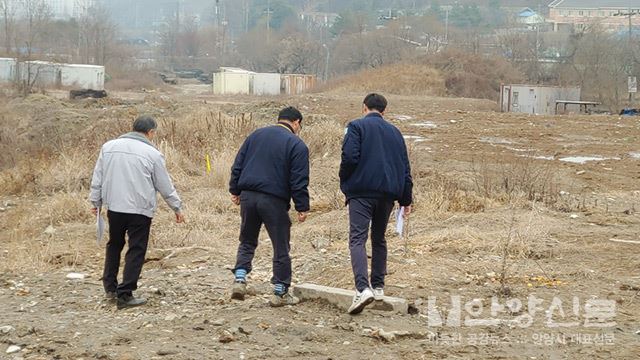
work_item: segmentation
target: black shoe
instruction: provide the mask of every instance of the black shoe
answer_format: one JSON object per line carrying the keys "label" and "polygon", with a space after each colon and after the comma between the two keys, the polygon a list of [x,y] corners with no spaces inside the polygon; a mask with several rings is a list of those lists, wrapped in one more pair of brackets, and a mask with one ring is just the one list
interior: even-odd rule
{"label": "black shoe", "polygon": [[123,309],[133,307],[141,306],[146,304],[148,300],[141,298],[136,298],[131,295],[127,294],[128,295],[122,295],[117,298],[117,308],[119,309]]}

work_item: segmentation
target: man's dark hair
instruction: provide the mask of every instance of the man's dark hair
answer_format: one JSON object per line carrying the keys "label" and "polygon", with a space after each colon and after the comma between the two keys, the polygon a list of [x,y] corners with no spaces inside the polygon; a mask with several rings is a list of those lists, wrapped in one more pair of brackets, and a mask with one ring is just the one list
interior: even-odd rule
{"label": "man's dark hair", "polygon": [[303,116],[299,110],[294,107],[290,106],[281,110],[278,116],[278,120],[286,120],[291,121],[300,120],[301,123],[303,119]]}
{"label": "man's dark hair", "polygon": [[363,104],[370,110],[376,110],[380,112],[380,113],[384,112],[387,106],[387,101],[385,97],[379,94],[375,93],[371,93],[365,97]]}
{"label": "man's dark hair", "polygon": [[157,128],[157,124],[154,118],[150,116],[146,115],[144,115],[139,117],[134,121],[133,125],[133,129],[135,132],[148,133],[148,132]]}

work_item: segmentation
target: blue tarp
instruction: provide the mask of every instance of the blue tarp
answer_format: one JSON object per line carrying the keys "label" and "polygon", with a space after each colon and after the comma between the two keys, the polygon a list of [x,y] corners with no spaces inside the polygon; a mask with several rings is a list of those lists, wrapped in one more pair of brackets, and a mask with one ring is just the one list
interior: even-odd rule
{"label": "blue tarp", "polygon": [[622,110],[621,109],[620,115],[627,116],[640,116],[640,109],[627,108]]}

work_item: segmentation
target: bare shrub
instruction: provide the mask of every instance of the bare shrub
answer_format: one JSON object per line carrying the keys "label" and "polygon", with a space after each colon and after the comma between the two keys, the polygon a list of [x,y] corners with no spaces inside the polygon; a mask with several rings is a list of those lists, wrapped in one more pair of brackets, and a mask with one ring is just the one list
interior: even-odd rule
{"label": "bare shrub", "polygon": [[47,194],[56,192],[71,193],[79,192],[89,188],[93,168],[90,162],[86,161],[87,155],[85,151],[76,148],[64,151],[58,156],[50,161],[47,167],[42,167],[38,173],[36,182],[38,191]]}
{"label": "bare shrub", "polygon": [[424,65],[410,64],[393,64],[371,69],[364,70],[352,75],[350,75],[330,81],[326,87],[331,90],[345,92],[360,92],[364,93],[374,91],[378,91],[391,94],[402,95],[411,95],[442,96],[446,95],[445,82],[440,72],[432,67]]}
{"label": "bare shrub", "polygon": [[341,153],[342,140],[344,135],[344,127],[337,122],[330,119],[326,119],[323,121],[315,121],[309,125],[305,125],[301,134],[302,137],[309,149],[310,159],[321,158],[335,157]]}
{"label": "bare shrub", "polygon": [[481,98],[493,100],[497,100],[501,84],[519,82],[524,80],[524,75],[503,57],[491,57],[469,53],[458,50],[448,50],[432,56],[420,58],[418,62],[428,65],[440,71],[444,79],[448,95],[469,98]]}
{"label": "bare shrub", "polygon": [[553,170],[550,164],[543,163],[532,158],[524,156],[522,157],[514,156],[509,158],[491,161],[486,158],[472,159],[471,166],[472,179],[476,191],[484,197],[510,203],[520,199],[527,201],[534,201],[552,204],[558,200],[557,183]]}
{"label": "bare shrub", "polygon": [[454,212],[464,212],[473,213],[485,211],[487,204],[486,199],[479,196],[473,191],[466,189],[464,184],[456,180],[449,176],[436,172],[429,172],[416,175],[420,178],[425,178],[424,183],[420,179],[416,185],[416,196],[422,210],[426,210],[429,214],[438,214]]}

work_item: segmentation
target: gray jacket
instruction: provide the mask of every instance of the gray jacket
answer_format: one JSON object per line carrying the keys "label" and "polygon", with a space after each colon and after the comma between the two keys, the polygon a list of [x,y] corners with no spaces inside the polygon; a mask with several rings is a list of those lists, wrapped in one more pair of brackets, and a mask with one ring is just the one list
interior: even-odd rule
{"label": "gray jacket", "polygon": [[139,133],[132,132],[110,141],[103,145],[94,170],[91,186],[90,200],[95,207],[99,208],[103,205],[109,210],[122,213],[139,214],[152,218],[157,207],[156,192],[160,193],[173,212],[179,212],[181,208],[181,200],[168,174],[163,156],[148,140],[145,136]]}

